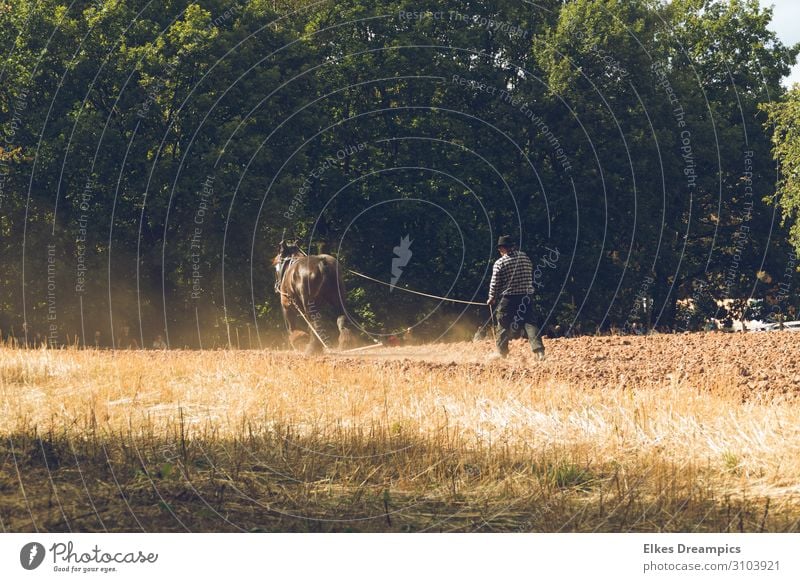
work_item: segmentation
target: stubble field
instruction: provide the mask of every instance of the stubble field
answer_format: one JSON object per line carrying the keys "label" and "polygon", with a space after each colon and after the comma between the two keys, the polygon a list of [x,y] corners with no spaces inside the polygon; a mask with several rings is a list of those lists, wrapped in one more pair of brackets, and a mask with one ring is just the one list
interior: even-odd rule
{"label": "stubble field", "polygon": [[491,343],[410,346],[312,358],[281,351],[154,351],[0,350],[0,529],[10,531],[800,531],[800,357],[795,334],[787,332],[760,334],[704,334],[546,340],[548,361],[535,363],[522,342],[514,342],[509,360],[485,364]]}

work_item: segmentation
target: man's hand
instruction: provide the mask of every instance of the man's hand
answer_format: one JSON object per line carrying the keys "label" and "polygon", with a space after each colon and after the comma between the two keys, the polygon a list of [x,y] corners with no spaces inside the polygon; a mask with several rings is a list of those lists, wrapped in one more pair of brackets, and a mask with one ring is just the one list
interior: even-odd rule
{"label": "man's hand", "polygon": [[495,298],[492,297],[487,300],[487,305],[494,306],[496,302]]}

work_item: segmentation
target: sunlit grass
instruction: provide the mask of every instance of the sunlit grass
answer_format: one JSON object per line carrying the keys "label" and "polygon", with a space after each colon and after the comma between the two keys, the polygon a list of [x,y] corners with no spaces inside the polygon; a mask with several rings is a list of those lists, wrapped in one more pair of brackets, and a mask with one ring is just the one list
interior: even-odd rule
{"label": "sunlit grass", "polygon": [[[797,531],[800,514],[800,406],[791,397],[745,399],[720,375],[713,386],[675,377],[636,388],[579,383],[562,367],[545,365],[531,373],[511,367],[328,357],[309,359],[283,352],[165,352],[27,351],[0,349],[0,524],[5,531],[35,530],[226,531],[232,530],[315,531]],[[553,360],[568,355],[568,341],[549,351]]]}

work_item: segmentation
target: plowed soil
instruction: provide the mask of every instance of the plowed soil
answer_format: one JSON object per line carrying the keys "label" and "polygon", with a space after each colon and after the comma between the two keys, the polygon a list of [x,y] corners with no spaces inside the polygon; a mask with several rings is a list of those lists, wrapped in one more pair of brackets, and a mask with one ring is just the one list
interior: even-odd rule
{"label": "plowed soil", "polygon": [[504,360],[490,362],[486,359],[493,351],[493,341],[383,347],[328,356],[355,361],[401,361],[410,366],[463,367],[479,371],[493,369],[517,373],[543,380],[549,379],[575,387],[608,387],[631,388],[664,387],[677,384],[705,389],[738,390],[746,400],[756,395],[771,397],[795,397],[800,395],[800,336],[793,331],[761,333],[728,333],[658,334],[646,336],[612,336],[545,339],[547,358],[544,362],[535,361],[525,340],[512,341],[509,357]]}

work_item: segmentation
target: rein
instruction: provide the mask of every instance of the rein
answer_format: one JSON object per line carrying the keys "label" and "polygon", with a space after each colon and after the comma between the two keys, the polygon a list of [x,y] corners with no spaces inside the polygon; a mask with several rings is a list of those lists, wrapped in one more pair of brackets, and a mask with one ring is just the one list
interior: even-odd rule
{"label": "rein", "polygon": [[394,286],[390,284],[350,269],[348,269],[348,272],[365,279],[409,293],[439,300],[463,304],[479,306],[485,306],[487,303],[469,301],[439,296],[418,291],[403,287]]}

